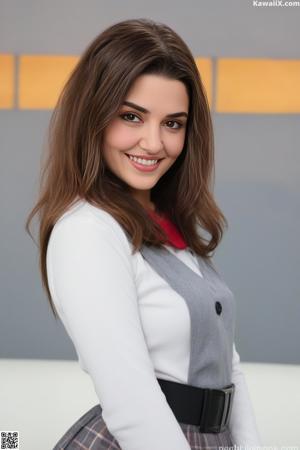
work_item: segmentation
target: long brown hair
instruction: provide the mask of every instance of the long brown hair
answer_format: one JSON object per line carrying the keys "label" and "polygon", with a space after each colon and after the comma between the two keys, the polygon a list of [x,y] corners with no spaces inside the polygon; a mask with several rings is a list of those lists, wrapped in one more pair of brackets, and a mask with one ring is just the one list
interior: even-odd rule
{"label": "long brown hair", "polygon": [[[127,184],[111,172],[105,164],[102,152],[103,131],[118,111],[131,85],[140,74],[155,74],[182,81],[187,89],[189,97],[189,115],[183,149],[176,161],[151,190],[151,199],[157,210],[167,214],[180,230],[191,250],[208,259],[221,240],[224,227],[228,225],[226,219],[213,198],[214,172],[214,145],[212,124],[208,102],[198,69],[191,53],[184,41],[167,25],[146,19],[132,19],[113,24],[94,39],[83,53],[60,94],[49,123],[46,159],[41,169],[39,197],[26,222],[26,230],[30,235],[30,222],[37,213],[39,218],[39,262],[42,279],[54,316],[58,317],[48,286],[46,263],[47,246],[52,229],[59,218],[79,197],[111,214],[130,235],[135,253],[144,242],[160,247],[166,240],[165,234],[155,222],[150,220],[146,210],[130,193]],[[208,240],[201,235],[200,228],[211,235]]]}

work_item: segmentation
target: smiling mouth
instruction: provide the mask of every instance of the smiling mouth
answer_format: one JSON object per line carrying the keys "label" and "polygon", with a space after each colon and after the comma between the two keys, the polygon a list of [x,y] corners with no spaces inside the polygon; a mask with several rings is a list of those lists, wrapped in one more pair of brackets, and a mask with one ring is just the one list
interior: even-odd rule
{"label": "smiling mouth", "polygon": [[134,157],[147,160],[157,160],[158,162],[166,158],[158,158],[160,159],[156,158],[148,158],[150,159],[145,158],[141,158],[134,155],[130,155],[125,153],[126,157],[127,155],[129,159],[131,157],[129,156]]}
{"label": "smiling mouth", "polygon": [[[135,158],[129,157],[132,155],[128,155],[125,153],[129,161],[130,165],[132,165],[135,169],[136,170],[143,172],[150,172],[148,173],[155,171],[160,165],[160,163],[163,158],[155,160],[143,160],[143,158],[141,158],[137,160]],[[152,161],[157,161],[155,162]]]}

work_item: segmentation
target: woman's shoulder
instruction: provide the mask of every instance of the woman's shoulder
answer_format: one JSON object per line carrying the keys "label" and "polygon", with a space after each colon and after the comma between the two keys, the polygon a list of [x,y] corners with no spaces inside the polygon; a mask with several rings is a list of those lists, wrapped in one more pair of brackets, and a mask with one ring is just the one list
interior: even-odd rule
{"label": "woman's shoulder", "polygon": [[84,199],[77,199],[66,209],[64,213],[60,216],[55,225],[62,223],[70,222],[82,219],[89,219],[98,223],[105,225],[112,226],[118,223],[113,216],[103,209],[97,206],[97,207],[93,205]]}
{"label": "woman's shoulder", "polygon": [[124,230],[117,220],[109,213],[100,207],[93,205],[84,199],[77,199],[58,219],[53,227],[52,234],[54,234],[59,230],[64,230],[64,233],[71,233],[79,227],[86,227],[88,233],[89,226],[99,230],[99,232],[103,231],[103,235],[106,239],[110,237],[118,239],[130,249],[130,245]]}

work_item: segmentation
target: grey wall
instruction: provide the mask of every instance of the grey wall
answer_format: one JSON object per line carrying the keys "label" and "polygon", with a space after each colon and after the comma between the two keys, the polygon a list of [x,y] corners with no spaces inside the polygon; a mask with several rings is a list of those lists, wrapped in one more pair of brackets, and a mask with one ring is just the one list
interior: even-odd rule
{"label": "grey wall", "polygon": [[[300,306],[299,267],[300,194],[299,115],[283,115],[221,114],[213,113],[216,145],[216,198],[229,223],[229,227],[218,249],[215,259],[236,296],[238,308],[236,335],[236,345],[243,361],[300,363],[300,333],[299,320]],[[85,0],[22,1],[2,0],[0,4],[0,53],[80,54],[92,39],[103,29],[114,22],[128,18],[147,17],[169,24],[184,38],[195,56],[234,57],[299,58],[299,28],[300,8],[254,8],[250,0],[209,0],[182,2],[178,0],[159,2]],[[37,249],[24,230],[25,220],[36,199],[42,146],[51,111],[22,111],[15,109],[0,111],[1,228],[0,259],[1,271],[0,357],[74,359],[76,355],[73,346],[60,322],[54,320],[40,281]]]}

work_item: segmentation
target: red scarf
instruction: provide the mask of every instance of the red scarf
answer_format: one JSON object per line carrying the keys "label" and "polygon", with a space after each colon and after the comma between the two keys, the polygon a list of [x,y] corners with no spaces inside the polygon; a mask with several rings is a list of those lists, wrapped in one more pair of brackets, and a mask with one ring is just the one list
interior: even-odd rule
{"label": "red scarf", "polygon": [[176,226],[166,215],[161,216],[156,212],[152,210],[148,209],[148,212],[153,219],[158,223],[168,236],[168,244],[176,248],[183,249],[187,248],[187,244],[178,228]]}

